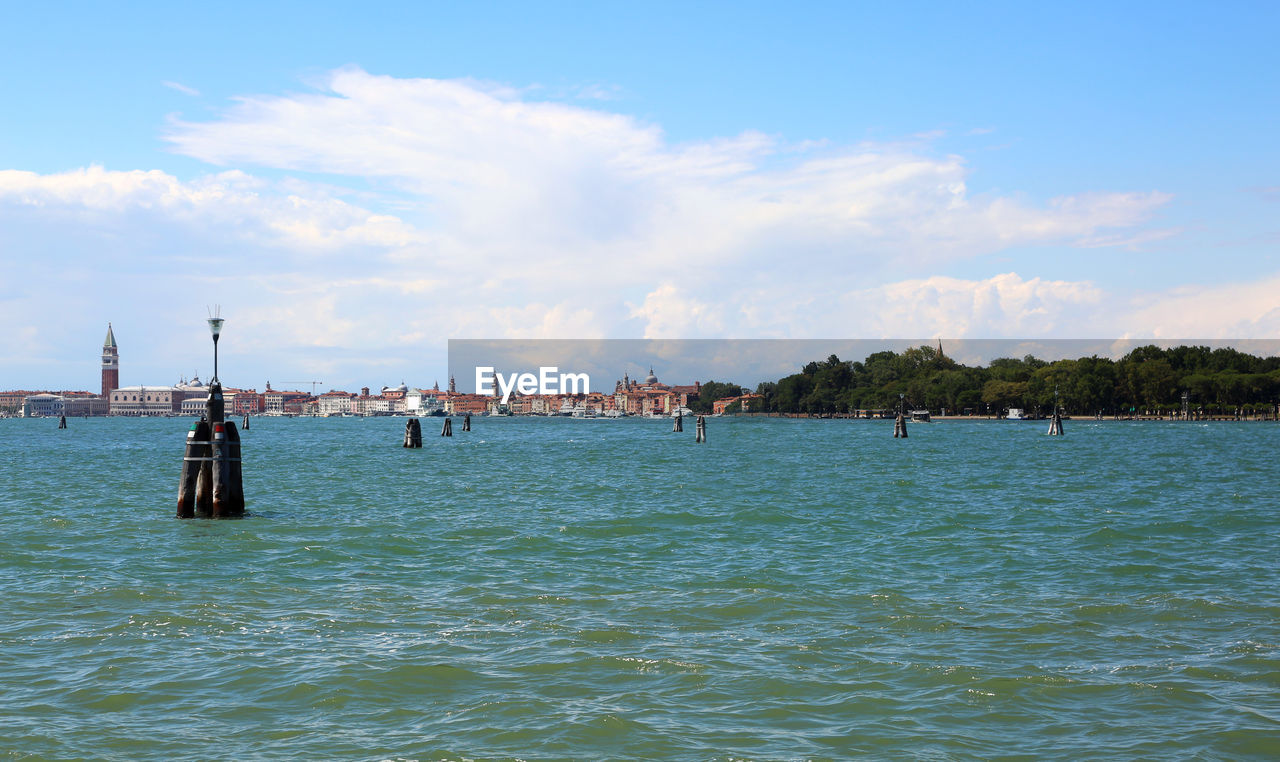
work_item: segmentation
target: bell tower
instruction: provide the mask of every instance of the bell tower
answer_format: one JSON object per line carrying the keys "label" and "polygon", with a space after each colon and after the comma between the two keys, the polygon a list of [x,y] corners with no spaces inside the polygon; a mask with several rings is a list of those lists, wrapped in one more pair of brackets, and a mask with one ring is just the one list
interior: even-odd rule
{"label": "bell tower", "polygon": [[118,349],[110,322],[102,350],[101,363],[102,396],[109,398],[111,391],[119,387],[119,364]]}

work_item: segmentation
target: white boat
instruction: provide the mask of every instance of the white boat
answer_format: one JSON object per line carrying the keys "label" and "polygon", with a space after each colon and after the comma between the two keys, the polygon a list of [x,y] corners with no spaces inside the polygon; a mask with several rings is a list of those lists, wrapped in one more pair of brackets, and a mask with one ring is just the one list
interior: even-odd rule
{"label": "white boat", "polygon": [[1010,408],[1006,417],[1007,420],[1026,420],[1026,416],[1024,414],[1024,410],[1019,408]]}

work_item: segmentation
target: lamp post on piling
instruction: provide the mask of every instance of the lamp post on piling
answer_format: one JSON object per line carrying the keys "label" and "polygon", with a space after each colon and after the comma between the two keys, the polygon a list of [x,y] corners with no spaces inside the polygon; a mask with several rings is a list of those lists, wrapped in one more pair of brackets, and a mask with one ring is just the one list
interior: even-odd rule
{"label": "lamp post on piling", "polygon": [[[214,347],[214,371],[212,383],[218,383],[218,354],[217,350],[222,326],[225,321],[219,316],[215,316],[207,319],[212,336]],[[220,308],[215,314],[220,315]]]}
{"label": "lamp post on piling", "polygon": [[220,423],[224,421],[224,401],[221,384],[218,375],[218,343],[224,320],[220,315],[220,306],[214,306],[212,315],[207,320],[212,336],[214,348],[214,374],[209,387],[209,394],[206,405],[207,417],[210,423]]}
{"label": "lamp post on piling", "polygon": [[225,421],[223,392],[218,375],[217,349],[223,322],[217,306],[207,320],[214,343],[214,374],[209,386],[205,417],[193,425],[187,435],[187,444],[180,485],[177,518],[190,518],[200,516],[214,518],[231,518],[244,516],[245,504],[243,489],[240,436],[233,421]]}

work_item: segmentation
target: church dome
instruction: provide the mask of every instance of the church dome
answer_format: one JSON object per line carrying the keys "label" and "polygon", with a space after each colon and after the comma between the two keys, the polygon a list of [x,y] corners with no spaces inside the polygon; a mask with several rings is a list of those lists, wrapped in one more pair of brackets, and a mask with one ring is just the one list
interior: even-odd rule
{"label": "church dome", "polygon": [[651,367],[648,375],[645,379],[645,383],[649,385],[657,384],[658,380],[655,374],[652,366]]}

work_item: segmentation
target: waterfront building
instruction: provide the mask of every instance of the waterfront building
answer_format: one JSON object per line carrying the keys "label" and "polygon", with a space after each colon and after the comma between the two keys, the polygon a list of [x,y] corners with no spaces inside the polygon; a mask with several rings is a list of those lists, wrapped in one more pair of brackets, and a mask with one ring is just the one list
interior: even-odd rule
{"label": "waterfront building", "polygon": [[0,392],[0,415],[21,415],[26,398],[31,395],[40,393],[40,392],[29,390],[12,390],[10,391]]}
{"label": "waterfront building", "polygon": [[224,391],[226,409],[228,413],[240,416],[260,414],[263,410],[263,395],[257,393],[255,389],[237,389],[233,388]]}
{"label": "waterfront building", "polygon": [[446,393],[439,391],[438,386],[430,390],[423,390],[419,389],[409,390],[402,401],[403,405],[403,412],[412,415],[431,415],[444,411],[444,400]]}
{"label": "waterfront building", "polygon": [[751,393],[741,395],[723,398],[713,402],[713,414],[720,415],[724,413],[726,409],[730,407],[735,403],[739,403],[740,408],[740,412],[749,412],[753,406],[757,406],[764,400],[763,395]]}
{"label": "waterfront building", "polygon": [[64,414],[69,417],[106,416],[109,410],[109,397],[105,397],[86,391],[74,391],[72,392],[62,392]]}
{"label": "waterfront building", "polygon": [[347,392],[332,390],[318,396],[317,414],[322,416],[350,414],[354,412],[353,401],[357,395]]}
{"label": "waterfront building", "polygon": [[269,380],[266,385],[266,390],[263,394],[263,412],[267,415],[281,415],[292,414],[296,415],[301,413],[300,407],[306,400],[311,399],[311,395],[300,391],[291,391],[275,390],[270,387]]}
{"label": "waterfront building", "polygon": [[488,402],[493,398],[488,395],[466,394],[452,394],[447,398],[444,408],[445,412],[450,415],[477,414],[484,414],[487,410]]}
{"label": "waterfront building", "polygon": [[23,417],[56,417],[64,415],[64,400],[62,396],[50,393],[37,393],[28,396],[24,399],[21,413]]}
{"label": "waterfront building", "polygon": [[130,386],[113,389],[110,393],[109,416],[159,416],[181,414],[185,392],[175,386]]}

